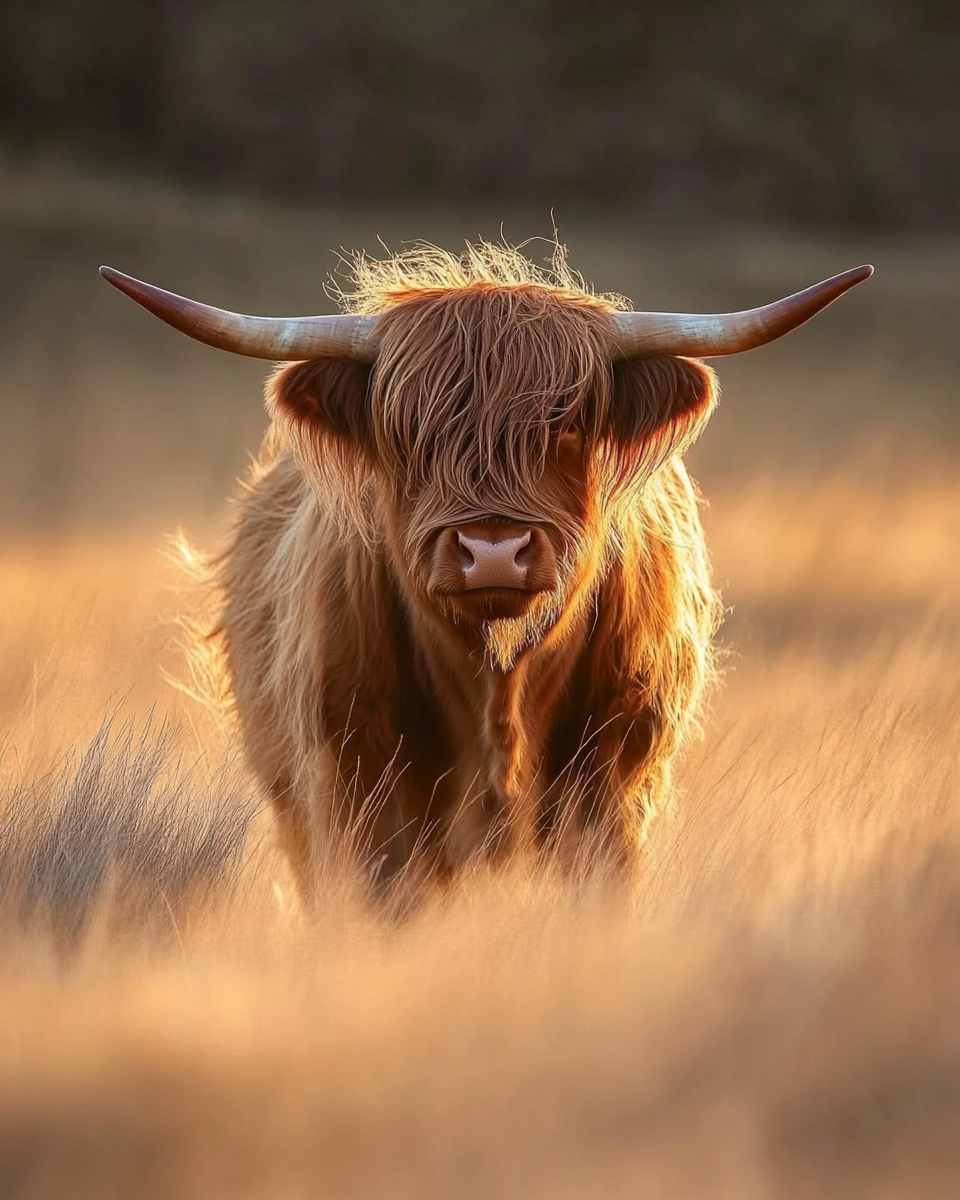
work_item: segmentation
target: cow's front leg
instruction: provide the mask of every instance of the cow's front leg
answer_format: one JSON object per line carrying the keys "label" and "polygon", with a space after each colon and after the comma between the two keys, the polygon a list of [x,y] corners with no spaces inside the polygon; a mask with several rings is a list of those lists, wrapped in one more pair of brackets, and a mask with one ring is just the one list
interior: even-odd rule
{"label": "cow's front leg", "polygon": [[594,754],[587,755],[585,777],[572,780],[573,795],[564,814],[560,844],[567,857],[588,854],[593,861],[604,862],[618,870],[632,870],[639,862],[644,845],[646,826],[663,801],[667,785],[665,756],[657,754],[658,722],[649,706],[640,706],[633,713],[614,712],[602,723]]}
{"label": "cow's front leg", "polygon": [[290,859],[302,897],[311,905],[326,887],[334,887],[350,876],[382,889],[411,863],[412,858],[422,850],[426,869],[438,822],[430,807],[431,793],[411,760],[410,748],[399,730],[385,728],[381,713],[371,716],[354,707],[348,729],[316,748],[301,762],[293,780],[280,780],[271,788],[280,840]]}
{"label": "cow's front leg", "polygon": [[457,800],[451,805],[444,829],[442,858],[444,873],[451,876],[471,860],[497,862],[528,857],[537,851],[537,815],[540,795],[537,779],[516,792],[492,785],[489,780],[489,763],[480,768],[458,772]]}

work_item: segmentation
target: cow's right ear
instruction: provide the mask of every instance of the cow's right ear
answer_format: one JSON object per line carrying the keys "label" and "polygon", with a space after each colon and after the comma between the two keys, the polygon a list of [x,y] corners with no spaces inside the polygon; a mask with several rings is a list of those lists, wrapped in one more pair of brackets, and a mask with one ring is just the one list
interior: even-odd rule
{"label": "cow's right ear", "polygon": [[266,398],[268,413],[298,442],[334,442],[341,452],[352,453],[368,450],[372,445],[369,397],[369,380],[373,366],[343,357],[328,357],[281,366],[267,383]]}

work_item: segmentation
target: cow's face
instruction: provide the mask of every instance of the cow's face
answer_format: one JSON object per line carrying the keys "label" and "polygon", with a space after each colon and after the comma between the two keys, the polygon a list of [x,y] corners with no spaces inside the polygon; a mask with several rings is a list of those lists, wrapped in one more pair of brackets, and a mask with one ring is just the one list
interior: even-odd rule
{"label": "cow's face", "polygon": [[291,435],[301,466],[329,502],[332,494],[351,497],[355,516],[368,522],[371,505],[397,575],[411,602],[462,638],[482,645],[502,670],[590,599],[617,549],[618,511],[666,458],[689,442],[706,420],[716,396],[711,372],[697,362],[663,356],[613,364],[608,347],[609,316],[605,307],[540,288],[488,288],[424,294],[383,314],[383,343],[373,369],[345,359],[321,359],[281,369],[270,387],[270,407]]}

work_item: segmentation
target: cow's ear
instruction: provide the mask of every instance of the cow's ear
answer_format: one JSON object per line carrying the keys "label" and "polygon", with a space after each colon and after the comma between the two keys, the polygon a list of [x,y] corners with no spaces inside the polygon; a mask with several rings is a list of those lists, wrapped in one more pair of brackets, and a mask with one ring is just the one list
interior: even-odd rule
{"label": "cow's ear", "polygon": [[268,411],[275,420],[298,440],[333,441],[345,452],[366,450],[372,443],[368,389],[371,366],[345,357],[327,357],[283,366],[276,371],[268,383],[266,393]]}
{"label": "cow's ear", "polygon": [[698,360],[661,355],[622,361],[614,365],[613,374],[612,420],[614,437],[623,453],[643,459],[653,469],[673,454],[682,452],[696,439],[712,413],[720,393],[714,371]]}

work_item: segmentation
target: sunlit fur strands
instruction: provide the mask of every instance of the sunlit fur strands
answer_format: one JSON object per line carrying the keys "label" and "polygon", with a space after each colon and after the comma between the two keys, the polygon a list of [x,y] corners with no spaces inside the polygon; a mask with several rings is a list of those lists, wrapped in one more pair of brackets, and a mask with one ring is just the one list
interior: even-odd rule
{"label": "sunlit fur strands", "polygon": [[[306,890],[316,885],[316,869],[367,800],[364,852],[385,877],[413,855],[444,871],[482,850],[536,852],[552,846],[569,859],[590,839],[622,862],[636,861],[645,822],[669,794],[671,763],[691,731],[712,666],[711,645],[718,617],[693,488],[678,457],[703,428],[717,397],[713,374],[698,361],[661,357],[611,364],[608,318],[619,302],[591,294],[558,257],[550,274],[541,273],[516,251],[481,244],[457,259],[429,247],[381,263],[358,261],[353,309],[382,314],[383,341],[374,367],[333,357],[285,366],[267,388],[273,426],[241,503],[233,541],[221,564],[221,639],[250,762],[272,789],[285,837]],[[443,528],[493,518],[536,525],[556,550],[558,582],[515,615],[472,624],[429,588],[430,552]]]}

